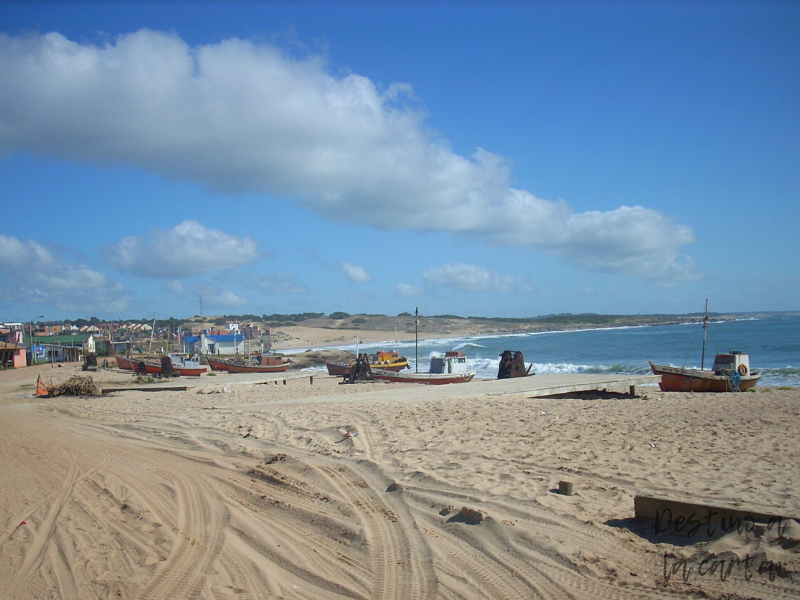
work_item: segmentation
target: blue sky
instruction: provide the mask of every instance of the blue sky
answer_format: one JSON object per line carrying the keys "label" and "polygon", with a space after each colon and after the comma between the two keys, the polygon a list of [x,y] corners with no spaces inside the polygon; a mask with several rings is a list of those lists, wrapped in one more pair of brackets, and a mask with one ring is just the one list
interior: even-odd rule
{"label": "blue sky", "polygon": [[4,216],[0,230],[0,320],[100,318],[186,317],[204,315],[315,312],[420,313],[521,317],[558,313],[679,313],[700,311],[707,297],[713,311],[800,310],[800,247],[797,214],[800,197],[800,4],[775,2],[129,2],[77,2],[0,2],[0,186]]}

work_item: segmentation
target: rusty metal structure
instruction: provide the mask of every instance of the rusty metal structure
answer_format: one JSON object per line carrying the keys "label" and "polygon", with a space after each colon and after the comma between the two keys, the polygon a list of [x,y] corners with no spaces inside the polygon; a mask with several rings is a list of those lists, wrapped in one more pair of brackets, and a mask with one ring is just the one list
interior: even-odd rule
{"label": "rusty metal structure", "polygon": [[354,362],[344,376],[343,383],[356,383],[362,381],[372,381],[373,379],[368,355],[364,353],[360,353]]}
{"label": "rusty metal structure", "polygon": [[531,375],[535,375],[535,372],[531,372],[533,366],[532,362],[526,369],[522,351],[517,351],[513,352],[509,350],[504,350],[500,355],[500,361],[497,378],[502,379],[519,377],[523,377]]}

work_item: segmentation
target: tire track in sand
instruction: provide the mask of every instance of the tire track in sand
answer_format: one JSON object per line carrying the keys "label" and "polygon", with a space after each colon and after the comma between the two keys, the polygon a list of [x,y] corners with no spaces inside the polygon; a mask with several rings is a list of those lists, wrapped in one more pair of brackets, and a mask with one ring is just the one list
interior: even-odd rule
{"label": "tire track in sand", "polygon": [[177,513],[177,536],[166,560],[161,564],[153,579],[140,591],[140,597],[145,600],[157,598],[197,597],[205,583],[205,577],[222,547],[225,528],[225,513],[222,500],[209,492],[214,489],[214,485],[203,485],[204,478],[198,473],[187,473],[185,460],[163,476],[175,484]]}
{"label": "tire track in sand", "polygon": [[350,505],[359,517],[365,529],[373,554],[373,586],[372,597],[381,600],[427,599],[434,596],[437,585],[435,574],[421,563],[417,552],[413,551],[407,532],[417,531],[413,519],[402,517],[383,502],[374,488],[361,478],[356,481],[348,474],[348,469],[319,466],[318,470]]}
{"label": "tire track in sand", "polygon": [[74,455],[69,454],[70,464],[68,471],[60,489],[55,496],[46,516],[37,530],[30,547],[20,568],[15,575],[6,591],[9,597],[13,597],[19,587],[42,562],[47,545],[53,534],[57,519],[71,494],[78,477],[79,465]]}

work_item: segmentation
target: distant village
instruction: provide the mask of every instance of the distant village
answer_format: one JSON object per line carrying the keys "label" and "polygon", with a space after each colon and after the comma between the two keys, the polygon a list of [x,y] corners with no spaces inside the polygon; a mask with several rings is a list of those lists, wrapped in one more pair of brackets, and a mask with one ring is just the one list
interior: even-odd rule
{"label": "distant village", "polygon": [[16,368],[45,363],[81,362],[89,353],[101,357],[119,354],[134,355],[179,352],[189,354],[237,355],[257,351],[269,351],[271,344],[271,327],[250,323],[229,322],[224,328],[204,329],[198,327],[155,327],[145,323],[99,322],[81,326],[59,323],[23,323],[5,322],[0,325],[0,368]]}

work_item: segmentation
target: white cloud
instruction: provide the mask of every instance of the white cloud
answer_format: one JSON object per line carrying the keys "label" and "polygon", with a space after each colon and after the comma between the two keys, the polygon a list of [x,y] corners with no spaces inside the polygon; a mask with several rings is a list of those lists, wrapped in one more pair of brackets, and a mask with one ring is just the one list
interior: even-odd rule
{"label": "white cloud", "polygon": [[420,295],[423,293],[423,289],[420,287],[401,283],[396,285],[396,290],[399,295],[403,297],[411,297]]}
{"label": "white cloud", "polygon": [[[447,231],[493,243],[547,252],[588,269],[672,279],[696,278],[690,262],[679,258],[679,249],[695,241],[692,230],[658,211],[638,206],[603,212],[575,213],[565,202],[540,199],[528,191],[510,188],[510,168],[503,158],[480,148],[469,158],[455,154],[446,141],[433,136],[423,123],[424,115],[412,108],[414,99],[408,84],[394,84],[383,94],[370,79],[354,74],[332,76],[321,56],[294,58],[273,46],[236,39],[192,48],[176,35],[143,30],[98,46],[73,42],[57,33],[11,37],[0,33],[0,154],[14,152],[52,155],[67,160],[130,164],[174,179],[198,182],[211,189],[236,193],[255,192],[292,197],[311,210],[343,221],[380,227]],[[176,261],[169,267],[182,270]]]}
{"label": "white cloud", "polygon": [[350,281],[357,283],[365,283],[373,280],[373,277],[368,273],[364,267],[344,262],[340,262],[340,266]]}
{"label": "white cloud", "polygon": [[452,265],[448,263],[439,268],[426,269],[422,272],[427,286],[434,287],[441,287],[461,290],[469,292],[517,292],[524,293],[531,292],[533,288],[518,278],[501,274],[496,271],[489,271],[479,266],[462,263]]}
{"label": "white cloud", "polygon": [[157,278],[183,278],[227,269],[252,263],[258,256],[256,242],[249,238],[226,234],[218,230],[209,229],[191,219],[180,224],[171,230],[152,230],[145,239],[133,236],[125,238],[118,244],[107,249],[108,261],[120,270],[138,275]]}
{"label": "white cloud", "polygon": [[22,241],[12,236],[0,234],[0,302],[50,304],[64,311],[72,311],[104,313],[115,313],[129,308],[130,294],[125,291],[121,283],[109,279],[104,273],[84,264],[73,264],[35,240]]}

